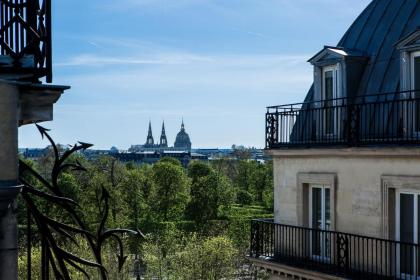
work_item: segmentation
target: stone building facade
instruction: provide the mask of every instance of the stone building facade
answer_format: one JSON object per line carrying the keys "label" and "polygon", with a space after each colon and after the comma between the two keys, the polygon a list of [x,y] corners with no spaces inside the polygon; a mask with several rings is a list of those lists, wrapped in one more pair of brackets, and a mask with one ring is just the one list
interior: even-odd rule
{"label": "stone building facade", "polygon": [[268,270],[272,279],[392,279],[417,279],[420,275],[419,249],[420,239],[420,10],[420,2],[416,0],[373,0],[352,25],[335,48],[327,45],[309,61],[314,67],[314,82],[303,103],[269,107],[266,116],[266,147],[274,162],[275,206],[274,221],[253,221],[250,258],[256,266]]}

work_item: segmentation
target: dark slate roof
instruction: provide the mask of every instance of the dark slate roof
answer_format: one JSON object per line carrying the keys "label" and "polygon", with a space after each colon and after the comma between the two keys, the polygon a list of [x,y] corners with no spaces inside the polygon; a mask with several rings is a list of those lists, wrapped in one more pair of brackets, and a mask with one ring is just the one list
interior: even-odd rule
{"label": "dark slate roof", "polygon": [[[356,94],[360,96],[373,94],[393,92],[399,91],[400,77],[400,59],[399,52],[395,46],[396,43],[416,30],[420,25],[420,0],[373,0],[354,22],[337,45],[337,47],[367,54],[369,61],[366,67]],[[313,86],[309,91],[305,101],[311,101],[313,98]]]}

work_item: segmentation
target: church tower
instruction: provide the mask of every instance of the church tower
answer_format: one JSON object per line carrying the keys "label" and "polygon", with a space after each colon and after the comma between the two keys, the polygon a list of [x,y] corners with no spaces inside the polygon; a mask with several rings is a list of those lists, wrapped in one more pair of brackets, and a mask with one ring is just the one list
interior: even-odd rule
{"label": "church tower", "polygon": [[177,134],[175,144],[174,142],[174,147],[177,149],[182,150],[186,150],[190,151],[191,149],[191,143],[190,138],[188,134],[185,130],[185,127],[184,122],[182,119],[181,129],[179,133]]}
{"label": "church tower", "polygon": [[154,144],[154,138],[153,140],[152,130],[151,121],[149,121],[149,125],[148,134],[146,142],[144,146],[146,148],[153,148]]}
{"label": "church tower", "polygon": [[167,148],[168,146],[168,145],[165,129],[165,124],[163,121],[162,126],[162,130],[160,140],[160,147],[163,148]]}

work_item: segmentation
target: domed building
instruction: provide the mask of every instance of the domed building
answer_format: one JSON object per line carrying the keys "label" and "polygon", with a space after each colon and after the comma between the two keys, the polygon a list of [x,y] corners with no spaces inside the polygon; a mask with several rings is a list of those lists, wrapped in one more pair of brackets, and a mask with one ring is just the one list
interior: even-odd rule
{"label": "domed building", "polygon": [[185,130],[185,126],[183,121],[182,120],[181,128],[180,132],[177,134],[176,139],[174,144],[174,148],[177,149],[187,150],[191,150],[191,143],[190,138],[188,134]]}
{"label": "domed building", "polygon": [[185,129],[184,121],[182,119],[181,129],[178,133],[173,147],[168,147],[168,141],[166,133],[165,125],[164,121],[162,124],[162,128],[161,132],[160,141],[155,141],[153,136],[152,129],[152,125],[150,120],[148,129],[147,138],[145,144],[139,145],[132,145],[129,149],[130,152],[145,152],[143,151],[151,152],[174,151],[178,151],[191,152],[191,148],[192,144],[189,135]]}

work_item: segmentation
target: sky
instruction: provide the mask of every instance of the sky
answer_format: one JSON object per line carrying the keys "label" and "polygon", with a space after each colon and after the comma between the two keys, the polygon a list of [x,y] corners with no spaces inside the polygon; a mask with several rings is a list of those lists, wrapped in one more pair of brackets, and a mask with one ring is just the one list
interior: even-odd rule
{"label": "sky", "polygon": [[[78,141],[93,143],[97,149],[108,149],[112,146],[127,150],[132,144],[145,144],[148,124],[151,119],[155,141],[159,139],[162,122],[164,119],[169,143],[173,144],[183,118],[194,148],[217,148],[229,147],[233,144],[258,147],[264,147],[264,119],[267,106],[299,102],[303,100],[312,82],[312,66],[306,61],[326,45],[336,45],[350,25],[368,4],[370,0],[114,0],[62,0],[53,2],[53,58],[54,84],[71,85],[54,107],[54,121],[41,124],[49,129],[57,143],[72,144]],[[33,124],[19,129],[19,147],[45,147],[48,143],[42,139]]]}

